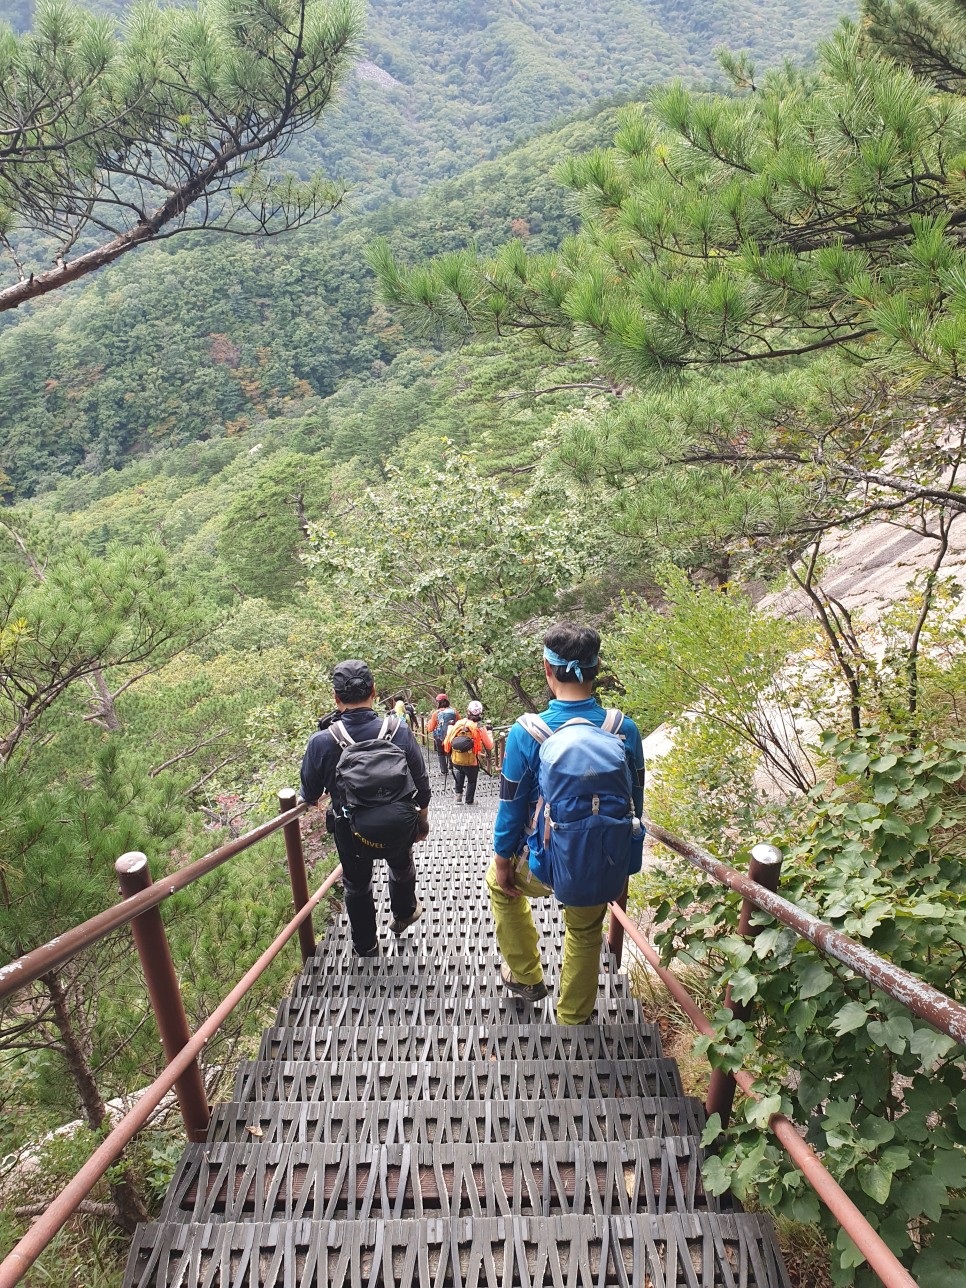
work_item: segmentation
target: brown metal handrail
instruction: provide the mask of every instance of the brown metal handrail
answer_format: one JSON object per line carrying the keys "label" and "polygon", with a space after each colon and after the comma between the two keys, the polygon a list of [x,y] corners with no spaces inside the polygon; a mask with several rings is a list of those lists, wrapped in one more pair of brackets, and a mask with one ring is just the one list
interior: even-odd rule
{"label": "brown metal handrail", "polygon": [[[769,1118],[769,1127],[825,1205],[853,1241],[885,1288],[919,1288],[915,1280],[824,1166],[816,1154],[799,1134],[793,1122],[780,1113]],[[678,978],[662,966],[658,954],[623,908],[613,902],[610,906],[611,919],[617,921],[658,975],[678,1004],[698,1031],[709,1036],[714,1032],[711,1022]],[[755,1100],[761,1099],[752,1089],[754,1080],[747,1072],[737,1071],[735,1078],[742,1091]]]}
{"label": "brown metal handrail", "polygon": [[212,851],[195,862],[165,877],[141,892],[123,900],[0,969],[0,1001],[68,961],[78,953],[189,885],[264,838],[296,821],[309,808],[303,801],[290,809],[247,833]]}
{"label": "brown metal handrail", "polygon": [[12,1250],[0,1265],[0,1288],[14,1288],[97,1182],[118,1158],[176,1082],[186,1071],[231,1012],[286,944],[306,921],[326,893],[341,877],[342,869],[339,865],[309,898],[283,930],[153,1083],[143,1092],[136,1105],[128,1112]]}
{"label": "brown metal handrail", "polygon": [[886,994],[898,1001],[914,1014],[966,1047],[966,1007],[917,977],[888,961],[823,921],[722,862],[697,845],[683,841],[650,820],[644,819],[648,834],[654,839],[700,868],[720,883],[734,890],[759,909],[766,912]]}

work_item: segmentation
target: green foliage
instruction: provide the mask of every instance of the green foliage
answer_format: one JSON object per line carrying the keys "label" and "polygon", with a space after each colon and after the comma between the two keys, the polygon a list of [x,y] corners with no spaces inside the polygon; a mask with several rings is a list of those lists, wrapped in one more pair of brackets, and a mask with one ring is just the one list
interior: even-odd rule
{"label": "green foliage", "polygon": [[[252,444],[283,436],[295,451],[328,450],[336,460],[387,455],[415,425],[413,408],[425,403],[432,359],[413,354],[400,329],[371,297],[371,278],[361,251],[378,231],[403,252],[425,254],[442,245],[462,246],[471,238],[491,249],[506,237],[519,210],[526,211],[531,243],[554,245],[577,226],[564,195],[548,174],[566,153],[601,143],[613,126],[610,112],[574,123],[519,149],[504,161],[482,165],[419,202],[399,203],[361,221],[346,221],[320,244],[307,232],[286,243],[188,243],[187,249],[145,248],[136,259],[122,260],[75,292],[19,315],[0,332],[0,460],[19,496],[49,489],[60,474],[108,474],[163,447],[196,445],[180,457],[180,471],[233,452],[233,439]],[[207,450],[202,443],[219,438],[230,441]]]}
{"label": "green foliage", "polygon": [[[736,936],[738,903],[719,888],[679,869],[663,878],[663,900],[656,912],[665,956],[688,939],[688,954],[713,970],[720,993],[728,982],[737,1001],[754,1000],[754,1016],[746,1025],[719,1011],[714,1039],[699,1041],[716,1066],[756,1066],[764,1101],[748,1104],[705,1173],[715,1193],[734,1186],[741,1195],[754,1186],[765,1205],[800,1220],[822,1221],[837,1250],[836,1283],[874,1284],[873,1276],[778,1148],[760,1132],[769,1114],[781,1110],[798,1122],[839,1182],[925,1288],[942,1288],[966,1273],[962,1196],[966,1181],[966,1129],[963,1124],[966,1072],[958,1045],[804,941],[759,915],[761,930],[753,948]],[[961,789],[966,766],[966,744],[955,741],[921,747],[868,729],[852,739],[828,734],[822,744],[833,782],[812,791],[804,833],[787,847],[781,891],[786,897],[926,982],[962,1001],[961,969],[966,949],[966,816]]]}
{"label": "green foliage", "polygon": [[129,550],[113,547],[101,558],[77,545],[60,552],[46,568],[8,562],[0,573],[0,763],[8,763],[24,737],[33,735],[44,714],[79,680],[95,680],[113,667],[123,670],[125,680],[135,667],[156,664],[159,657],[185,639],[192,626],[190,595],[174,591],[164,552],[158,545],[146,545]]}
{"label": "green foliage", "polygon": [[592,538],[575,516],[542,514],[532,498],[511,495],[451,449],[439,467],[404,475],[390,467],[387,484],[356,499],[341,517],[338,528],[313,527],[310,564],[324,573],[330,591],[347,613],[340,640],[342,653],[369,656],[384,677],[434,687],[441,682],[501,705],[511,692],[532,708],[538,679],[535,644],[543,616],[553,609],[555,591],[579,581],[594,559]]}
{"label": "green foliage", "polygon": [[[707,565],[708,549],[791,536],[794,542],[881,509],[905,518],[928,501],[966,511],[959,475],[963,444],[947,443],[937,452],[934,413],[925,414],[910,392],[928,383],[926,398],[956,416],[962,365],[964,264],[957,228],[965,217],[961,168],[966,122],[960,83],[936,70],[960,31],[951,6],[881,6],[869,26],[842,25],[807,75],[786,68],[759,78],[741,59],[728,64],[736,84],[754,92],[710,94],[676,83],[621,111],[613,146],[570,158],[559,171],[581,206],[581,230],[552,253],[531,254],[517,241],[490,256],[471,250],[443,255],[408,270],[384,243],[369,251],[385,302],[432,333],[507,337],[567,357],[593,371],[610,409],[575,426],[560,446],[558,460],[582,479],[602,480],[616,495],[622,518],[632,532],[654,530],[677,559]],[[935,85],[892,58],[900,48],[881,31],[900,11],[933,31]],[[922,72],[929,42],[911,62]],[[889,450],[901,435],[900,457]]]}
{"label": "green foliage", "polygon": [[[705,741],[704,756],[715,746],[722,777],[732,756],[751,754],[784,789],[808,790],[813,780],[808,760],[796,734],[796,703],[780,674],[787,661],[814,638],[812,630],[756,611],[744,593],[734,586],[717,590],[690,583],[680,571],[671,570],[662,581],[665,603],[659,608],[627,602],[617,621],[611,648],[615,668],[631,709],[640,714],[647,729],[669,720],[688,723],[691,735],[686,745],[692,751]],[[699,764],[693,761],[692,771],[696,776]]]}
{"label": "green foliage", "polygon": [[[0,245],[17,279],[0,290],[0,309],[14,308],[100,267],[141,244],[194,227],[264,236],[302,225],[333,209],[342,193],[317,175],[301,181],[278,170],[277,162],[298,135],[315,126],[349,66],[361,31],[361,15],[353,0],[203,0],[195,7],[137,4],[123,17],[121,37],[70,0],[41,0],[31,32],[17,39],[7,28],[0,32],[0,118],[7,125],[0,187]],[[58,268],[43,272],[35,257],[53,248]]]}

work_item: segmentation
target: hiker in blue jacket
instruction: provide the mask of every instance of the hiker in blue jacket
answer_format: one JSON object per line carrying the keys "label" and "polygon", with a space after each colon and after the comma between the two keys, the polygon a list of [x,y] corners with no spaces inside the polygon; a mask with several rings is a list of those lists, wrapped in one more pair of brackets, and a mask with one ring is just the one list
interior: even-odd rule
{"label": "hiker in blue jacket", "polygon": [[[494,856],[486,876],[499,948],[504,960],[501,975],[507,990],[526,1001],[536,1002],[547,995],[530,899],[551,896],[553,879],[543,842],[544,826],[531,827],[540,802],[539,778],[541,743],[520,721],[508,733],[500,783],[500,799],[494,831]],[[593,697],[593,685],[599,670],[600,637],[594,629],[563,621],[550,628],[545,637],[544,670],[553,699],[539,718],[546,734],[577,718],[617,735],[623,744],[627,767],[627,789],[632,796],[635,844],[628,850],[627,873],[638,872],[641,866],[639,817],[643,806],[644,760],[640,733],[634,721],[618,712],[611,715]],[[573,1025],[588,1022],[596,1003],[602,933],[606,902],[580,906],[564,904],[565,940],[557,1012],[558,1023]]]}

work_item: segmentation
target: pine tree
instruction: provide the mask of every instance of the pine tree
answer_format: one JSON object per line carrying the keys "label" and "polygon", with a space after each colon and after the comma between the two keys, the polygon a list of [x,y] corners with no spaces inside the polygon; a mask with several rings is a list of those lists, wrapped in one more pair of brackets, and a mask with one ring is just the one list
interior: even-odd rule
{"label": "pine tree", "polygon": [[640,533],[676,490],[674,541],[700,545],[707,505],[720,498],[707,536],[771,540],[789,534],[795,548],[829,526],[880,512],[925,523],[928,508],[966,512],[961,477],[966,444],[959,415],[966,344],[966,256],[959,231],[966,223],[966,109],[954,51],[966,58],[962,5],[949,0],[924,5],[875,1],[859,27],[846,22],[822,47],[814,71],[781,70],[758,77],[747,59],[725,59],[735,85],[730,95],[701,93],[675,84],[622,111],[613,146],[570,158],[559,173],[581,204],[582,230],[552,254],[530,255],[518,239],[485,261],[471,252],[449,254],[407,271],[380,242],[369,252],[385,299],[434,332],[495,335],[542,349],[554,363],[567,360],[611,410],[563,439],[558,456],[584,479],[601,478],[618,491],[624,516],[636,510]]}
{"label": "pine tree", "polygon": [[[247,236],[270,235],[301,226],[329,212],[341,199],[341,190],[319,176],[304,181],[278,171],[276,164],[296,138],[317,124],[350,64],[362,26],[356,0],[200,0],[197,9],[136,4],[123,18],[120,36],[71,0],[47,0],[38,7],[32,32],[19,37],[0,27],[0,246],[17,272],[17,281],[0,288],[0,312],[58,288],[114,260],[135,247],[192,229],[221,230]],[[32,272],[21,248],[26,231],[34,256],[46,249],[56,268]]]}

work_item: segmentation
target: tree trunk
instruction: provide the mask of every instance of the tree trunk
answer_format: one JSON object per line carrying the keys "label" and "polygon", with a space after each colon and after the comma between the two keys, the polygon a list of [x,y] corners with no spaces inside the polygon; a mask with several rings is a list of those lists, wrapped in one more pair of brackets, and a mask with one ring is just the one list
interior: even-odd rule
{"label": "tree trunk", "polygon": [[111,692],[102,671],[98,669],[87,677],[87,682],[96,699],[93,713],[89,718],[105,730],[114,731],[120,729],[121,723],[116,711],[114,696]]}
{"label": "tree trunk", "polygon": [[[61,1039],[70,1075],[78,1094],[84,1115],[91,1129],[95,1131],[101,1128],[107,1115],[107,1109],[98,1089],[91,1069],[86,1045],[73,1020],[68,994],[59,975],[53,971],[41,977],[53,1005],[55,1024]],[[130,1173],[130,1169],[125,1167],[109,1185],[118,1222],[126,1231],[133,1232],[137,1224],[149,1220],[149,1216]]]}
{"label": "tree trunk", "polygon": [[519,675],[513,675],[509,677],[508,681],[515,695],[527,711],[534,713],[538,712],[538,706],[536,701],[524,689]]}

